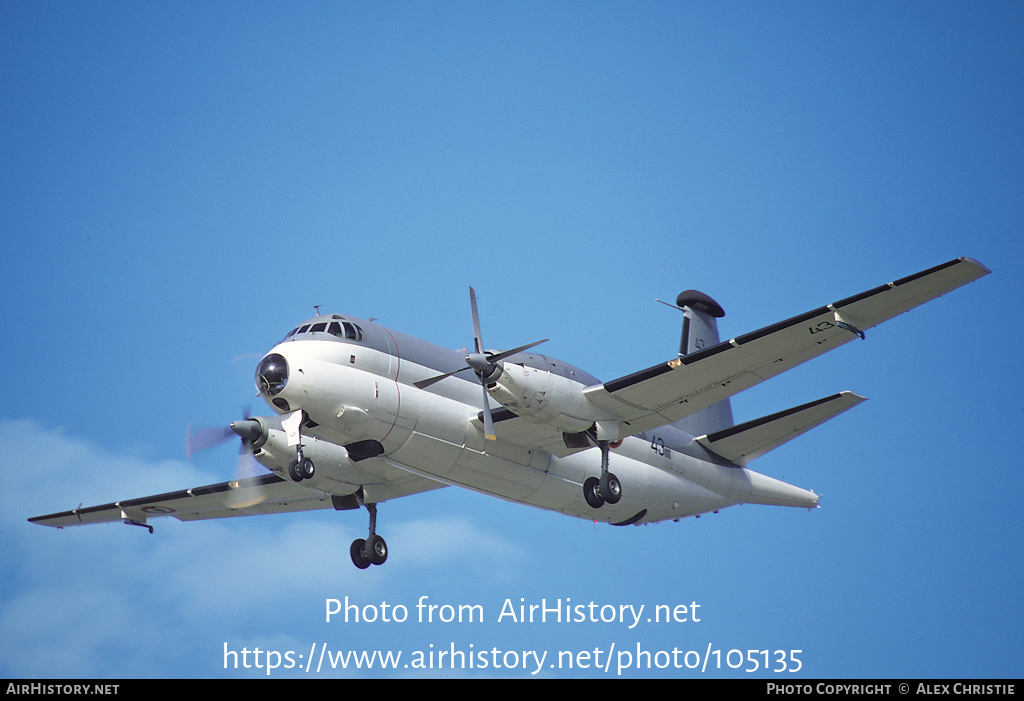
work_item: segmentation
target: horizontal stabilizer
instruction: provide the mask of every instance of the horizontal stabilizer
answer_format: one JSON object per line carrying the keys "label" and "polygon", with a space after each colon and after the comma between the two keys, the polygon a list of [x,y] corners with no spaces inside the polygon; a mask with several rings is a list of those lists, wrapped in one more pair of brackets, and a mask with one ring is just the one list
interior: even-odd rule
{"label": "horizontal stabilizer", "polygon": [[867,399],[851,392],[843,392],[838,394],[744,423],[697,438],[699,443],[716,454],[738,465],[743,465],[802,434],[862,402]]}

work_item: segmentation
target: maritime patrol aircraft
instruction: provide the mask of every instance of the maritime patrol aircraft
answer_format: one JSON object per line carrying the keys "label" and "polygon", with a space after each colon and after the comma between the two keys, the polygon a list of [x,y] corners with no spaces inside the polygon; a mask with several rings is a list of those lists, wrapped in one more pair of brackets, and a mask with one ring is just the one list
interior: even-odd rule
{"label": "maritime patrol aircraft", "polygon": [[[349,315],[320,314],[297,325],[259,361],[255,374],[257,390],[275,414],[242,418],[221,431],[219,437],[241,437],[242,451],[270,471],[226,482],[35,517],[29,521],[57,528],[112,521],[153,529],[148,520],[167,515],[183,521],[321,509],[369,511],[368,536],[351,542],[350,557],[358,569],[385,563],[388,544],[377,532],[377,508],[382,502],[453,485],[515,502],[620,526],[682,519],[742,503],[817,508],[819,495],[748,469],[749,462],[865,400],[848,390],[735,425],[728,397],[866,334],[875,325],[990,273],[976,260],[959,258],[721,343],[716,323],[726,312],[710,296],[692,289],[679,294],[673,305],[683,314],[680,351],[665,362],[604,382],[575,366],[533,351],[542,340],[509,350],[491,350],[484,346],[475,292],[470,287],[473,351],[453,351]],[[198,432],[190,442],[194,448],[210,437]]]}

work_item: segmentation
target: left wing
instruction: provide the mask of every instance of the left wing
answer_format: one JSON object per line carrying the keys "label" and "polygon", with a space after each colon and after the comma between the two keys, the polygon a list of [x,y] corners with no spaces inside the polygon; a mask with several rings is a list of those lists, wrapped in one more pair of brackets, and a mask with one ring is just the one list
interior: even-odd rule
{"label": "left wing", "polygon": [[[268,474],[162,494],[83,508],[30,518],[30,522],[58,528],[97,523],[122,521],[145,526],[149,517],[171,516],[183,521],[325,509],[358,509],[358,502],[353,495],[333,496],[305,488],[275,475]],[[436,489],[446,485],[409,474],[404,479],[391,482],[374,492],[378,501]]]}
{"label": "left wing", "polygon": [[858,294],[773,325],[618,379],[584,389],[584,396],[622,422],[626,428],[622,434],[637,433],[676,421],[846,343],[878,324],[988,274],[989,270],[973,259],[959,258],[919,273]]}

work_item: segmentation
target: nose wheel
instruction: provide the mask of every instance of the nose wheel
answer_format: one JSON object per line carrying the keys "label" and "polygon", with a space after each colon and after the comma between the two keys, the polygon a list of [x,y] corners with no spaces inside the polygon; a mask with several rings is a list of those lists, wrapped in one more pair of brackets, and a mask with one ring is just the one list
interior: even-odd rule
{"label": "nose wheel", "polygon": [[387,544],[383,538],[375,533],[377,508],[375,503],[368,504],[362,503],[370,513],[369,534],[368,539],[355,539],[350,546],[350,554],[353,564],[360,569],[365,569],[372,565],[382,565],[386,561],[388,554]]}

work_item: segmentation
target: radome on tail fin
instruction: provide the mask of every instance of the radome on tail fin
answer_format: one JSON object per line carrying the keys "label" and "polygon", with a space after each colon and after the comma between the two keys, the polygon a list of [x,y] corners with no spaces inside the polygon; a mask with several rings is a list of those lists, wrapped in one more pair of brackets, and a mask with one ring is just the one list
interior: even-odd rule
{"label": "radome on tail fin", "polygon": [[[679,294],[674,307],[682,311],[684,315],[679,352],[680,357],[705,349],[719,343],[719,333],[717,327],[717,319],[725,315],[723,308],[711,297],[696,290],[688,290]],[[730,400],[726,399],[671,424],[675,427],[693,436],[700,436],[732,427],[734,423]]]}

